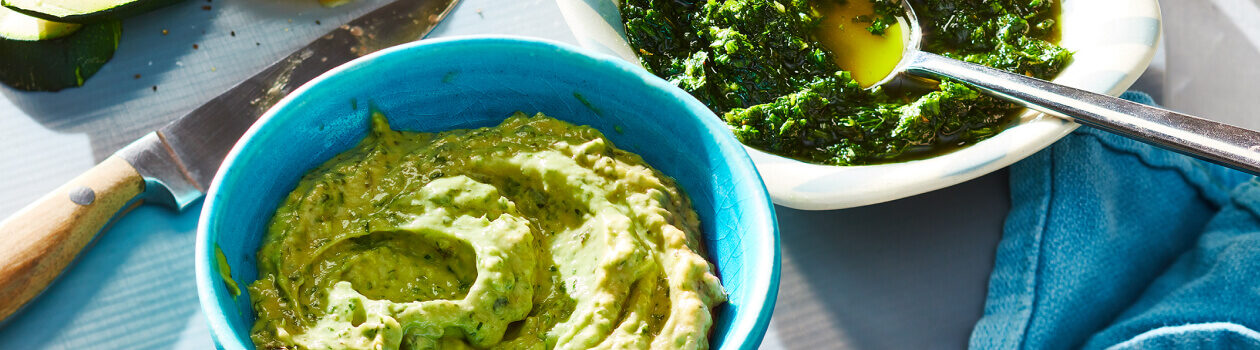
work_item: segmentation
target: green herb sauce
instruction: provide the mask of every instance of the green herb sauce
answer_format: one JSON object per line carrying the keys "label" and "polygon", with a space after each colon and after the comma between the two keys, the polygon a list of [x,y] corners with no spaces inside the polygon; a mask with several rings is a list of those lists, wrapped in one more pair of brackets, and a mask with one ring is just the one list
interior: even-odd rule
{"label": "green herb sauce", "polygon": [[[882,88],[864,89],[847,72],[836,65],[832,51],[822,45],[815,33],[822,20],[821,6],[848,0],[623,0],[621,11],[629,41],[646,68],[692,94],[720,115],[744,144],[773,153],[809,162],[833,165],[859,165],[901,161],[930,155],[980,141],[1001,131],[1019,108],[953,81],[943,81],[932,91],[894,91]],[[925,32],[922,50],[1043,79],[1055,77],[1071,59],[1071,53],[1057,45],[1056,0],[912,0]],[[899,9],[891,0],[873,0],[875,13],[859,24],[875,35],[883,35]]]}

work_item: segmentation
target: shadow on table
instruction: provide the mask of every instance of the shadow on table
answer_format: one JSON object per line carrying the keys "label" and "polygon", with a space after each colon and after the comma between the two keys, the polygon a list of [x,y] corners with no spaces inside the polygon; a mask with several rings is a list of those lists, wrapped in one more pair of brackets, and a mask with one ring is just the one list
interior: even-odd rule
{"label": "shadow on table", "polygon": [[161,99],[173,97],[160,95],[165,87],[159,86],[157,92],[153,89],[160,77],[175,69],[180,59],[195,52],[192,45],[201,41],[214,13],[202,9],[203,1],[186,1],[129,19],[124,22],[122,37],[113,59],[80,87],[64,89],[58,92],[28,92],[0,86],[0,93],[37,122],[47,128],[62,133],[85,134],[91,141],[95,158],[100,161],[128,142],[170,120],[173,116],[149,114],[150,105],[159,104]]}
{"label": "shadow on table", "polygon": [[[56,93],[22,91],[0,86],[0,93],[42,126],[60,133],[88,135],[95,160],[99,162],[127,144],[175,119],[256,72],[251,65],[271,62],[287,54],[289,46],[304,45],[313,36],[323,33],[289,31],[289,27],[316,27],[315,18],[330,16],[347,16],[364,11],[386,0],[361,0],[333,9],[326,9],[313,0],[227,0],[210,2],[188,0],[126,20],[120,44],[113,58],[81,87],[65,89]],[[272,22],[269,26],[248,25],[259,21]],[[325,23],[321,27],[334,28],[335,23]]]}
{"label": "shadow on table", "polygon": [[766,336],[788,349],[850,348],[855,349],[961,349],[966,347],[972,328],[981,315],[995,249],[1009,204],[1007,174],[1004,170],[954,187],[898,201],[848,210],[812,212],[777,207],[782,234],[783,270],[779,297],[773,319],[775,334]]}
{"label": "shadow on table", "polygon": [[[325,8],[315,0],[269,0],[265,1],[253,0],[227,0],[235,6],[245,8],[251,14],[272,19],[292,19],[296,16],[300,16],[304,12],[309,12]],[[352,0],[343,5],[335,7],[333,11],[345,13],[354,13],[363,12],[362,8],[371,8],[379,6],[389,0]]]}
{"label": "shadow on table", "polygon": [[190,0],[126,20],[122,29],[122,38],[112,59],[81,87],[64,89],[59,92],[26,92],[7,87],[0,88],[0,92],[33,119],[50,130],[67,133],[81,133],[91,138],[93,154],[98,162],[123,145],[170,120],[171,116],[149,114],[151,104],[160,104],[166,98],[179,98],[160,95],[167,87],[159,86],[159,91],[153,91],[161,77],[177,68],[181,59],[194,52],[193,45],[201,41],[215,13],[201,9],[205,2]]}

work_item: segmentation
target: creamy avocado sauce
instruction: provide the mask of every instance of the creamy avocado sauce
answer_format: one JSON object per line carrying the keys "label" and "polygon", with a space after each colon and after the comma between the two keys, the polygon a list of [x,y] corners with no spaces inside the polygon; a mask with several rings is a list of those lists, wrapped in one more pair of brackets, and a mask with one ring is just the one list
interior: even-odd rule
{"label": "creamy avocado sauce", "polygon": [[575,349],[598,348],[707,349],[713,308],[726,299],[713,268],[702,256],[699,221],[687,197],[670,178],[649,167],[640,157],[614,147],[599,131],[539,115],[531,117],[518,113],[495,127],[434,133],[392,131],[383,115],[373,115],[371,132],[359,145],[306,174],[275,213],[258,253],[259,279],[248,287],[257,317],[251,336],[258,348],[319,349]]}

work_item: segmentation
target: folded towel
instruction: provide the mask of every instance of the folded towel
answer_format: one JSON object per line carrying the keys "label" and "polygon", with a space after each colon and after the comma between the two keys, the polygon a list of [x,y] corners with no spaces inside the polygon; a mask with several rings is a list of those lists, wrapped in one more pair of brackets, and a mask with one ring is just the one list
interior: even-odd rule
{"label": "folded towel", "polygon": [[[973,331],[970,346],[981,349],[1150,348],[1260,348],[1260,225],[1260,183],[1246,174],[1088,127],[1082,127],[1059,142],[1011,167],[1012,204],[990,282],[984,315]],[[1152,105],[1148,95],[1130,92],[1123,98]]]}

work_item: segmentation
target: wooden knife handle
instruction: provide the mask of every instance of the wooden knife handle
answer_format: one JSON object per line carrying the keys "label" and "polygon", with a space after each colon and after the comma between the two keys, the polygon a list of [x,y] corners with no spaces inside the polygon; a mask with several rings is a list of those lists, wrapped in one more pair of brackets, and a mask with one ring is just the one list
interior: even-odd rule
{"label": "wooden knife handle", "polygon": [[0,223],[0,319],[8,318],[23,305],[43,291],[76,257],[112,217],[143,192],[144,180],[129,163],[117,156],[112,156],[90,170],[24,208]]}

